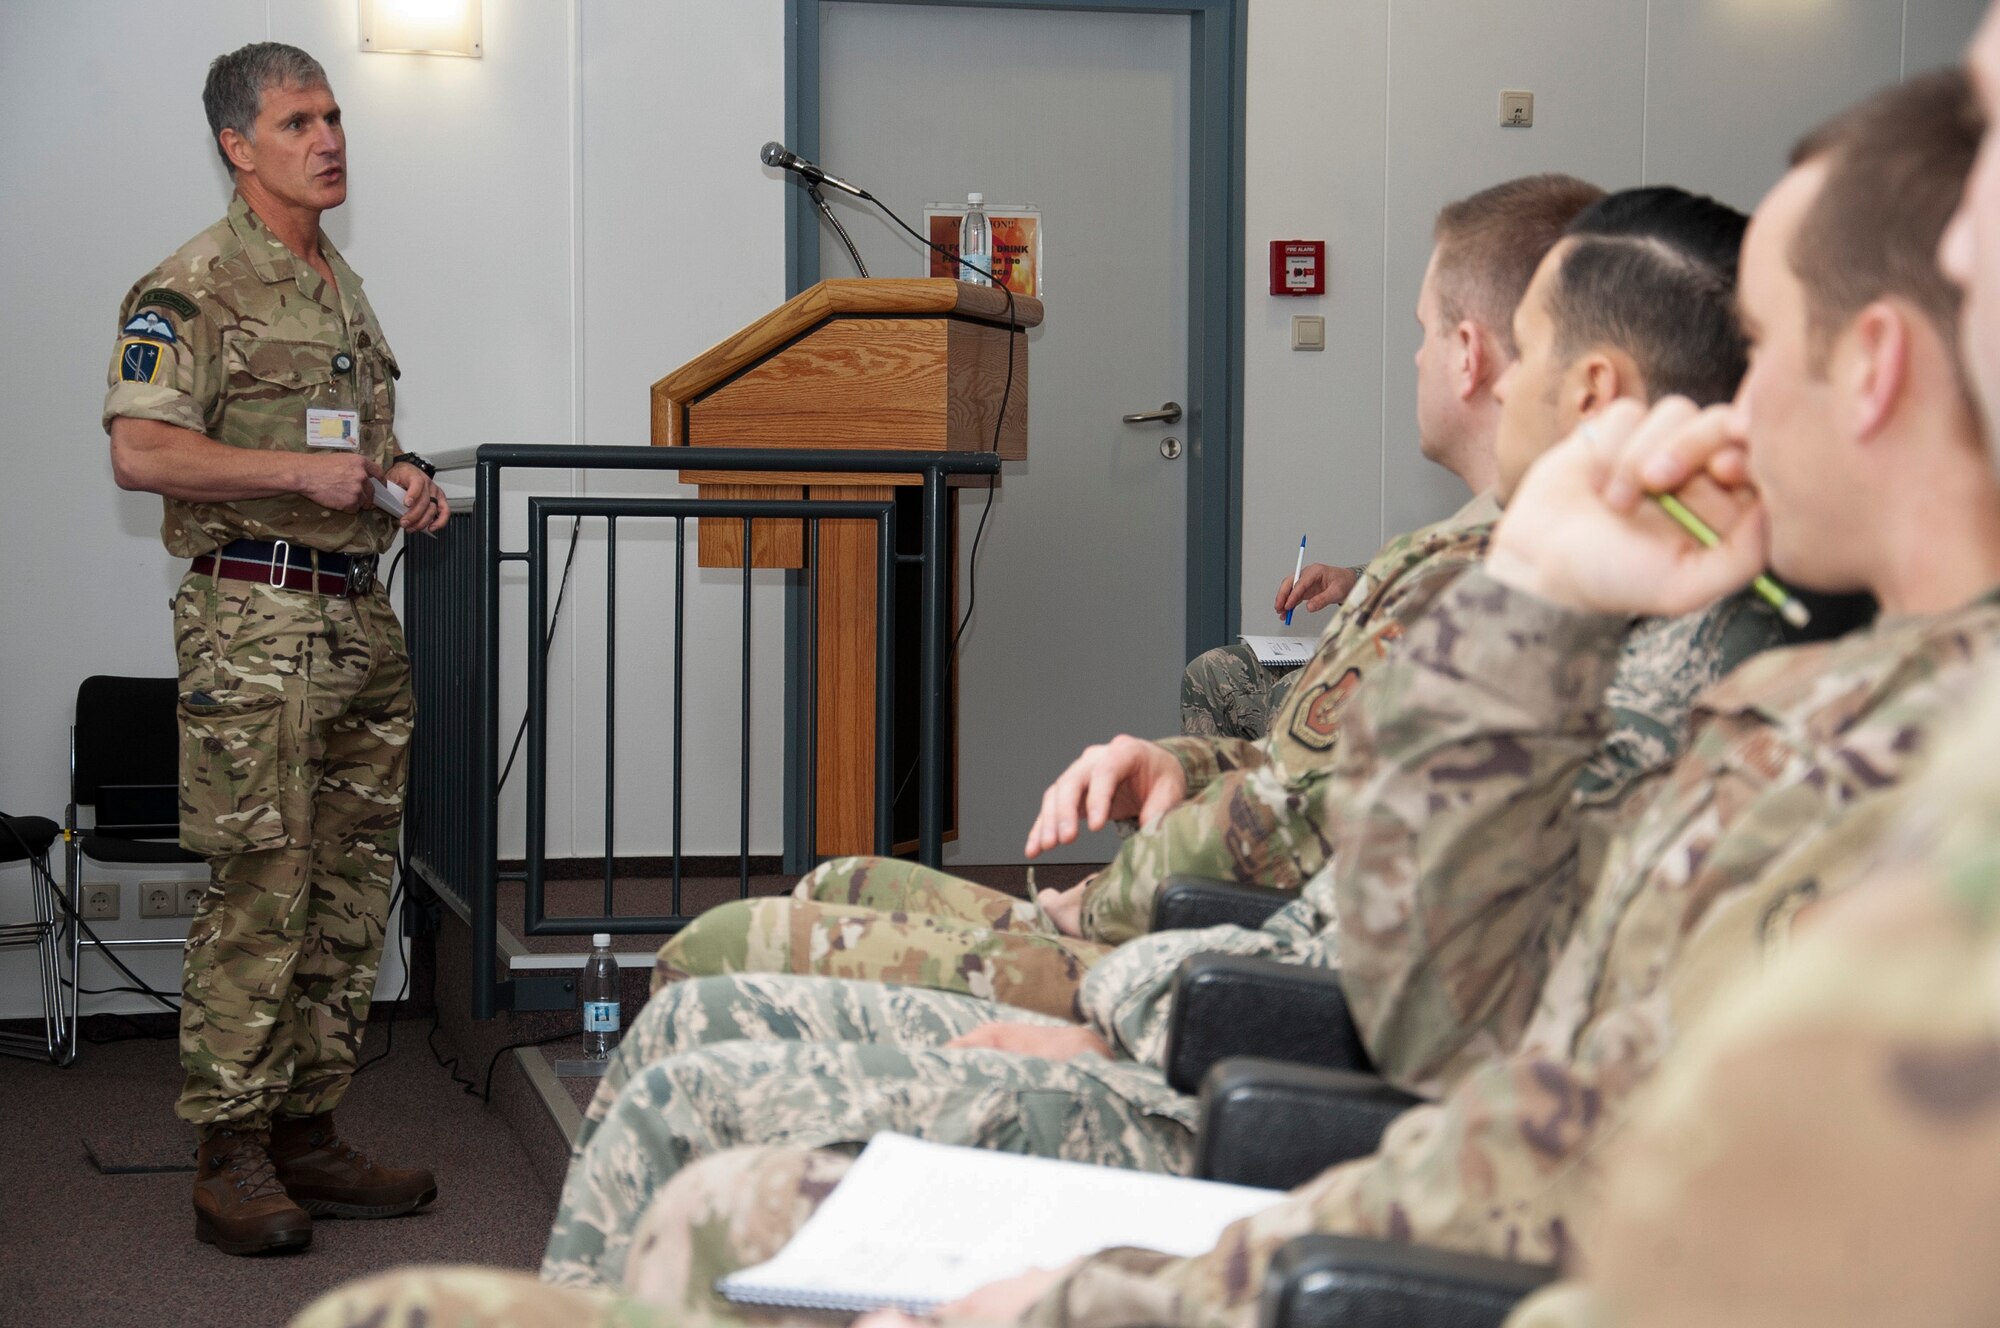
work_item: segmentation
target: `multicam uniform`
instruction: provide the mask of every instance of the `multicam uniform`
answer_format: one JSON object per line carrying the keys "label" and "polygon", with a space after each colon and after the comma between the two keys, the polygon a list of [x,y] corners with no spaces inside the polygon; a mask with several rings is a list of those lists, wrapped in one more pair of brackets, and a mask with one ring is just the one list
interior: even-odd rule
{"label": "multicam uniform", "polygon": [[[306,1117],[332,1110],[351,1077],[380,957],[413,714],[406,647],[387,597],[378,585],[353,594],[276,586],[281,564],[261,583],[189,572],[172,601],[181,686],[181,843],[210,859],[212,883],[190,931],[184,966],[181,1047],[187,1079],[177,1112],[193,1123],[260,1129],[274,1117]],[[388,469],[398,450],[392,427],[397,365],[356,275],[322,236],[337,290],[273,235],[238,195],[225,216],[136,284],[124,302],[103,417],[157,420],[238,448],[306,453],[309,410],[353,413],[351,438],[331,413],[321,430]],[[243,539],[285,542],[292,565],[317,566],[317,554],[373,556],[391,545],[397,526],[381,511],[331,512],[298,493],[226,502],[165,501],[163,539],[170,554],[191,559]]]}
{"label": "multicam uniform", "polygon": [[[661,949],[655,983],[732,972],[791,972],[926,985],[1076,1019],[1082,977],[1113,945],[1145,932],[1159,883],[1177,872],[1296,889],[1328,860],[1332,808],[1341,795],[1339,729],[1361,676],[1393,667],[1395,643],[1442,591],[1481,556],[1494,508],[1482,498],[1436,528],[1397,540],[1379,554],[1326,630],[1314,660],[1301,671],[1297,695],[1264,742],[1176,737],[1162,743],[1181,763],[1188,781],[1189,799],[1129,841],[1086,889],[1081,940],[1063,936],[1037,905],[914,864],[879,858],[836,859],[805,877],[791,898],[732,903],[709,911]],[[1672,761],[1691,698],[1736,663],[1776,640],[1771,615],[1739,598],[1707,613],[1641,623],[1630,634],[1610,693],[1611,728],[1572,783],[1587,805],[1608,808],[1637,777]],[[1314,908],[1296,920],[1308,936],[1323,930],[1331,913]]]}
{"label": "multicam uniform", "polygon": [[1910,789],[1905,813],[1861,888],[1819,912],[1769,971],[1727,995],[1665,1067],[1607,1160],[1584,1276],[1522,1306],[1510,1328],[1748,1328],[1748,1324],[1850,1328],[1887,1323],[1980,1324],[2000,1321],[2000,1279],[1993,1271],[1989,1226],[2000,1197],[2000,778],[1992,756],[2000,742],[2000,686],[1989,680],[1979,704]]}
{"label": "multicam uniform", "polygon": [[867,857],[834,858],[806,876],[791,898],[733,902],[708,911],[661,948],[658,981],[733,972],[782,972],[917,983],[1073,1017],[1075,993],[1085,971],[1114,945],[1147,930],[1154,894],[1167,876],[1180,873],[1296,889],[1324,863],[1327,844],[1319,825],[1318,787],[1349,694],[1442,589],[1481,557],[1499,510],[1490,495],[1481,495],[1445,521],[1394,540],[1376,555],[1325,629],[1269,739],[1173,738],[1161,743],[1181,762],[1187,783],[1186,800],[1129,838],[1088,887],[1080,939],[1064,936],[1034,903],[904,861]]}

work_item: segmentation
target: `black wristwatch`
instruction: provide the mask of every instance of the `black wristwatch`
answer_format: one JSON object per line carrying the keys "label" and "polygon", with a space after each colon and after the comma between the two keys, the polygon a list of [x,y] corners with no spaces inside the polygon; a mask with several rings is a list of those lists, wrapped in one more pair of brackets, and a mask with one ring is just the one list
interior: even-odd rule
{"label": "black wristwatch", "polygon": [[434,464],[414,452],[405,452],[395,455],[392,459],[392,465],[404,463],[409,463],[423,472],[427,477],[434,478],[437,472],[437,468]]}

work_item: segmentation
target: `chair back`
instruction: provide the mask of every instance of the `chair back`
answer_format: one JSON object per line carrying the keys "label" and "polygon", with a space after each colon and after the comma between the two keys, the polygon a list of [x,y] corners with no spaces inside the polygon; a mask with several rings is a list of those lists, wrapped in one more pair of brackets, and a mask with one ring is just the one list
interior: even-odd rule
{"label": "chair back", "polygon": [[78,689],[72,739],[71,803],[95,808],[95,833],[126,838],[177,838],[180,730],[177,718],[178,681],[174,678],[142,678],[99,675],[86,678]]}

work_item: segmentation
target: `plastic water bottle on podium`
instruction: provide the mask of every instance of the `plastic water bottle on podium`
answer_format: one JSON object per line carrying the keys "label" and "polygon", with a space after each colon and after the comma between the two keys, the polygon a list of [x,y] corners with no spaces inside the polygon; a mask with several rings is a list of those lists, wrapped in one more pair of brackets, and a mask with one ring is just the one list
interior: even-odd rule
{"label": "plastic water bottle on podium", "polygon": [[617,960],[611,954],[609,933],[597,933],[592,936],[593,950],[585,962],[578,979],[579,998],[582,1005],[585,1055],[591,1059],[606,1059],[619,1040],[621,1009]]}
{"label": "plastic water bottle on podium", "polygon": [[993,269],[993,250],[991,225],[985,212],[983,193],[973,192],[968,194],[967,211],[961,222],[959,244],[961,262],[960,279],[969,284],[989,287],[995,284],[989,274]]}

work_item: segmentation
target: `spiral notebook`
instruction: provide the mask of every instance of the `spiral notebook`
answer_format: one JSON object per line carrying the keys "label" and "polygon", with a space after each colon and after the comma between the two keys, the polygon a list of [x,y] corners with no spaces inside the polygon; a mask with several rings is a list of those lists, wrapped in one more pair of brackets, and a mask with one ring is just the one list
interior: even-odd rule
{"label": "spiral notebook", "polygon": [[1251,649],[1260,664],[1283,668],[1302,666],[1313,658],[1317,642],[1316,638],[1299,638],[1276,636],[1242,635],[1239,639]]}
{"label": "spiral notebook", "polygon": [[773,1259],[718,1279],[717,1292],[740,1304],[856,1313],[887,1306],[922,1314],[987,1284],[1036,1268],[1053,1268],[1105,1248],[1131,1245],[1186,1256],[1209,1250],[1229,1224],[1279,1202],[1282,1192],[947,1145],[884,1132],[875,1136],[834,1191]]}

